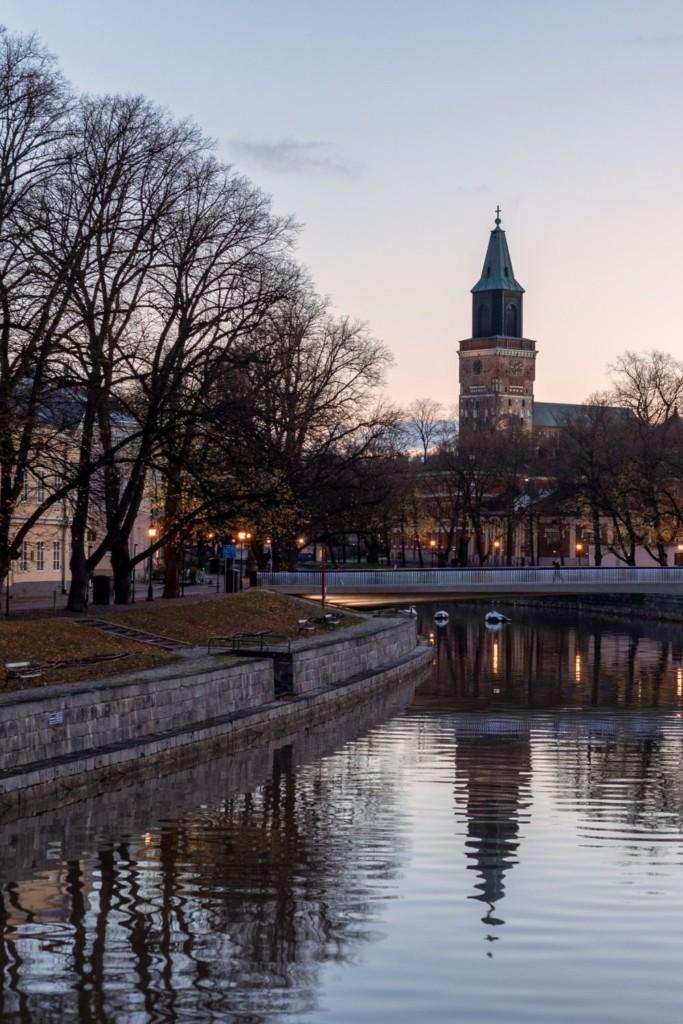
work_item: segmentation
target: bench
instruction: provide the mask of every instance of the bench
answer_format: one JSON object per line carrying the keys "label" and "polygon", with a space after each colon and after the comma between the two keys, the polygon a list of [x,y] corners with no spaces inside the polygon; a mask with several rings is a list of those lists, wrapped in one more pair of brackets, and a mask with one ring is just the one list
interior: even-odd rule
{"label": "bench", "polygon": [[42,678],[44,673],[39,666],[34,665],[29,661],[18,661],[16,662],[7,662],[4,667],[7,681],[14,680],[24,680]]}

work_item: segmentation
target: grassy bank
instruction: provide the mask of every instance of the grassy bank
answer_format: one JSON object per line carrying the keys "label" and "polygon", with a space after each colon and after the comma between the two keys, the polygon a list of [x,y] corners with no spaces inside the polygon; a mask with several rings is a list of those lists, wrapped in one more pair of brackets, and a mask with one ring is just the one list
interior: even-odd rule
{"label": "grassy bank", "polygon": [[[67,683],[90,679],[98,679],[131,671],[158,667],[175,659],[173,655],[150,648],[146,645],[115,638],[78,624],[61,621],[40,621],[3,622],[0,626],[0,691],[13,691],[48,684]],[[5,679],[5,662],[28,661],[43,668],[43,678],[30,680]],[[70,665],[56,667],[55,662],[71,662],[86,658],[97,658],[106,656],[117,656],[114,660],[98,662],[80,666]]]}
{"label": "grassy bank", "polygon": [[[42,615],[38,618],[3,622],[0,626],[0,691],[18,690],[49,684],[95,679],[156,667],[175,660],[175,656],[138,642],[112,636],[75,621],[49,619]],[[147,632],[201,646],[214,636],[269,630],[281,637],[301,636],[301,620],[321,616],[320,604],[268,591],[253,591],[234,595],[198,596],[168,601],[159,599],[151,603],[142,602],[126,607],[92,608],[92,617],[103,618]],[[12,661],[27,661],[42,668],[42,678],[27,680],[5,678],[4,664]],[[79,665],[69,664],[59,667],[54,663],[117,656],[112,660]],[[341,627],[360,621],[357,616],[341,612]],[[314,625],[305,635],[328,631],[323,625]]]}
{"label": "grassy bank", "polygon": [[[105,616],[119,623],[160,635],[200,645],[206,643],[211,637],[263,630],[270,630],[285,637],[300,636],[300,620],[321,616],[320,604],[269,591],[255,590],[240,594],[211,596],[201,595],[174,600],[157,600],[152,603],[138,603],[134,606],[97,609],[97,616]],[[359,621],[358,617],[345,613],[340,613],[342,617],[341,625],[349,625]],[[314,626],[312,633],[326,631],[324,626]]]}

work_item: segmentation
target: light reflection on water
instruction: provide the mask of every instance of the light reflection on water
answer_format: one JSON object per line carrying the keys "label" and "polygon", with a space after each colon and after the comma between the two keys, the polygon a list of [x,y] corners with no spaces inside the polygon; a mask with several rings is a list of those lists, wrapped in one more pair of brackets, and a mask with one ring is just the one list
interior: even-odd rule
{"label": "light reflection on water", "polygon": [[[599,706],[683,707],[683,633],[677,624],[604,619],[567,612],[561,613],[521,607],[504,608],[513,623],[491,631],[483,622],[487,605],[451,605],[440,603],[418,605],[418,622],[421,632],[430,638],[435,650],[435,678],[429,686],[429,695],[445,699],[460,707],[515,706],[541,707],[562,706]],[[434,610],[448,608],[451,617],[446,627],[438,628],[433,621]]]}
{"label": "light reflection on water", "polygon": [[[567,622],[540,618],[510,627],[525,634],[510,641],[498,633],[500,694],[493,695],[491,652],[464,638],[452,616],[448,658],[422,683],[414,703],[409,689],[360,707],[352,715],[269,748],[185,768],[159,784],[151,780],[2,828],[0,1019],[10,1021],[224,1021],[247,1024],[276,1022],[528,1022],[679,1022],[683,1014],[683,982],[680,969],[683,911],[683,736],[679,711],[662,707],[676,697],[676,653],[673,644],[655,631],[600,623],[598,687],[594,684],[596,639],[587,623],[569,640]],[[578,649],[586,653],[580,681],[585,707],[559,699],[569,686]],[[530,691],[527,664],[509,653],[526,649],[535,628],[540,650]],[[479,636],[475,610],[465,632]],[[636,638],[637,657],[623,661]]]}

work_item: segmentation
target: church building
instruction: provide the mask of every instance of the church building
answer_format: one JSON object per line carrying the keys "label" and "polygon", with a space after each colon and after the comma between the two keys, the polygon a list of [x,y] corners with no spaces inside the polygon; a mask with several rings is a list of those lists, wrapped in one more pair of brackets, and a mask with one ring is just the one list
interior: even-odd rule
{"label": "church building", "polygon": [[523,327],[524,288],[515,278],[505,232],[501,227],[500,207],[496,208],[495,227],[491,232],[480,279],[472,289],[472,336],[459,342],[459,376],[460,382],[459,413],[460,435],[465,438],[477,429],[510,426],[533,432],[541,437],[550,437],[560,431],[567,418],[578,411],[582,406],[562,403],[537,402],[534,395],[535,365],[537,353],[536,342],[524,336]]}

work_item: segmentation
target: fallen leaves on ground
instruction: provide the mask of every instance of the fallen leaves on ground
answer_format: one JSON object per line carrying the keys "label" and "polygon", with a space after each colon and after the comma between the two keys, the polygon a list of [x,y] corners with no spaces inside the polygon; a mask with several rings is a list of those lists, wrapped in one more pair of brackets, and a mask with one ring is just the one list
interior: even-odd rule
{"label": "fallen leaves on ground", "polygon": [[[174,656],[139,643],[113,637],[88,627],[65,621],[22,621],[0,623],[0,692],[14,691],[51,683],[68,683],[82,680],[99,679],[148,668],[155,668],[174,660]],[[42,678],[31,680],[5,679],[4,665],[8,662],[25,661],[48,666],[53,662],[125,653],[126,657],[78,667],[68,666],[58,669],[45,668]]]}
{"label": "fallen leaves on ground", "polygon": [[[201,595],[168,601],[160,599],[150,604],[138,604],[121,609],[113,607],[102,609],[102,613],[116,622],[163,636],[186,641],[195,644],[204,644],[212,637],[267,630],[286,637],[297,637],[300,633],[300,620],[322,616],[320,604],[274,592],[258,590],[240,594],[209,596]],[[341,612],[341,626],[347,626],[359,621],[358,617]],[[328,632],[327,627],[318,624],[312,632]]]}

